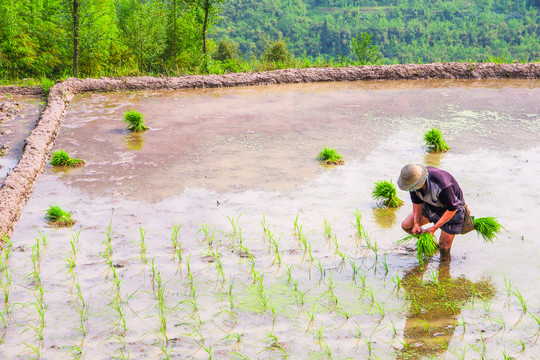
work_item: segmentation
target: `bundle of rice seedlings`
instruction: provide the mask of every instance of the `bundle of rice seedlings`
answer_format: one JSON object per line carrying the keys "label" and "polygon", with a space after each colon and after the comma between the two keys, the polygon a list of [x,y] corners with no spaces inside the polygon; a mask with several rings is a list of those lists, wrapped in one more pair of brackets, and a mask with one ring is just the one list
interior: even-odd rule
{"label": "bundle of rice seedlings", "polygon": [[133,110],[127,111],[124,115],[124,121],[127,125],[127,129],[132,132],[141,132],[148,129],[148,127],[144,125],[144,121],[143,114],[142,114],[136,110],[132,109]]}
{"label": "bundle of rice seedlings", "polygon": [[395,187],[391,181],[382,180],[375,182],[375,186],[372,192],[372,196],[374,200],[379,201],[383,201],[385,206],[390,207],[398,207],[403,205],[403,201],[397,196],[397,191]]}
{"label": "bundle of rice seedlings", "polygon": [[334,148],[329,149],[331,148],[324,147],[324,148],[319,154],[317,158],[319,160],[327,164],[340,165],[344,164],[343,157],[342,155],[337,152]]}
{"label": "bundle of rice seedlings", "polygon": [[443,139],[441,130],[438,128],[433,128],[424,134],[424,140],[429,151],[436,152],[442,152],[450,150],[450,148],[447,143]]}
{"label": "bundle of rice seedlings", "polygon": [[497,239],[497,234],[500,234],[504,227],[493,217],[484,217],[480,218],[473,218],[474,227],[478,234],[483,237],[484,241],[489,242],[493,242],[494,239]]}
{"label": "bundle of rice seedlings", "polygon": [[61,149],[54,152],[53,153],[50,163],[51,165],[56,166],[73,167],[77,167],[85,165],[84,161],[80,159],[71,158],[68,154],[67,152],[62,149]]}
{"label": "bundle of rice seedlings", "polygon": [[435,238],[432,234],[428,233],[423,233],[421,234],[413,234],[409,235],[402,239],[398,241],[398,244],[407,243],[411,242],[416,240],[417,252],[417,257],[421,265],[424,265],[424,256],[432,256],[436,252],[438,248],[438,244]]}
{"label": "bundle of rice seedlings", "polygon": [[46,211],[45,219],[53,225],[58,226],[70,226],[76,223],[71,217],[71,214],[58,206],[51,206]]}

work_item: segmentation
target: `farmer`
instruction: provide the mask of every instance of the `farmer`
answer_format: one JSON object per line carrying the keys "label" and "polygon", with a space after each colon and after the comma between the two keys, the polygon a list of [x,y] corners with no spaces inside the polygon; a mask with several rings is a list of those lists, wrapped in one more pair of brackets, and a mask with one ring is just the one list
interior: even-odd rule
{"label": "farmer", "polygon": [[[462,233],[465,218],[470,216],[466,210],[462,191],[459,185],[452,175],[445,171],[437,168],[416,164],[408,164],[403,167],[397,182],[401,190],[409,191],[413,205],[413,212],[406,217],[402,224],[403,230],[411,234],[429,233],[434,234],[437,230],[442,229],[439,240],[440,260],[446,262],[450,261],[450,251],[455,235]],[[421,227],[429,222],[434,224],[423,231]]]}

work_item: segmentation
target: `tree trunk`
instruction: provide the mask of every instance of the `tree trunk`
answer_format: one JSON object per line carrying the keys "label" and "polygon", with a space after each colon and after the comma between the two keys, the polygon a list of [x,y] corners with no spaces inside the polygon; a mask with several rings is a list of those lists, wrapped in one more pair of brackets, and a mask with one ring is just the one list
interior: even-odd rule
{"label": "tree trunk", "polygon": [[203,54],[206,55],[207,51],[206,40],[206,36],[208,19],[210,7],[210,0],[205,0],[204,8],[205,14],[204,20],[202,33],[203,39]]}
{"label": "tree trunk", "polygon": [[72,8],[73,22],[73,76],[78,77],[78,60],[79,54],[79,16],[78,12],[79,0],[73,0]]}
{"label": "tree trunk", "polygon": [[173,49],[172,47],[173,54],[173,58],[176,58],[176,54],[177,36],[177,0],[173,0]]}

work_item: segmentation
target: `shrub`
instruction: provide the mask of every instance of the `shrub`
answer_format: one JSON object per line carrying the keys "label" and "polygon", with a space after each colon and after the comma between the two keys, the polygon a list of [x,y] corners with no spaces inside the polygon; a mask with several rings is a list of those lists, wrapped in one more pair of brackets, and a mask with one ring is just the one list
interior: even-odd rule
{"label": "shrub", "polygon": [[212,56],[214,60],[220,61],[224,61],[229,60],[238,59],[239,55],[238,45],[231,41],[227,40],[220,40],[217,45],[217,49]]}
{"label": "shrub", "polygon": [[136,110],[132,109],[133,110],[127,111],[124,115],[124,121],[127,125],[127,129],[132,132],[141,132],[147,130],[148,128],[144,123],[144,119],[142,114]]}
{"label": "shrub", "polygon": [[291,62],[292,56],[288,50],[286,42],[282,39],[270,44],[268,48],[264,52],[261,56],[261,59],[266,62],[275,63],[287,63]]}

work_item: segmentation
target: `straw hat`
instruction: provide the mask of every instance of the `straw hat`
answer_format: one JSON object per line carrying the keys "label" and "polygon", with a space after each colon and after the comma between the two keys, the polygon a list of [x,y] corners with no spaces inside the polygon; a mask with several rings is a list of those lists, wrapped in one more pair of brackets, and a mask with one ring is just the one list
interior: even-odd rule
{"label": "straw hat", "polygon": [[427,168],[423,165],[417,164],[406,164],[402,169],[399,177],[397,183],[400,189],[406,191],[415,191],[421,188],[424,184],[428,176]]}

